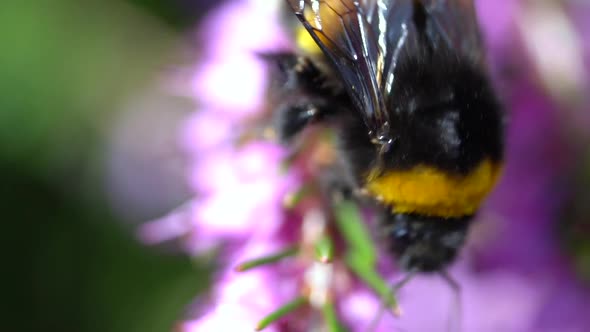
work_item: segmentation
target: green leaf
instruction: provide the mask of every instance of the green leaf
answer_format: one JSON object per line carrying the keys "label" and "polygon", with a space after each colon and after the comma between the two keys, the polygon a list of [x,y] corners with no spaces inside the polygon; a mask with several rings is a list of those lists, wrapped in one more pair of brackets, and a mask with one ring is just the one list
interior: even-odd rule
{"label": "green leaf", "polygon": [[346,260],[348,265],[367,286],[377,293],[387,306],[392,309],[394,313],[398,311],[398,305],[394,295],[391,290],[391,286],[380,275],[376,270],[377,254],[377,250],[356,205],[349,201],[342,201],[335,204],[335,213],[339,229],[342,233],[348,245],[347,249]]}
{"label": "green leaf", "polygon": [[399,311],[397,300],[391,290],[391,287],[387,281],[375,270],[374,266],[368,264],[362,256],[351,254],[347,256],[347,263],[348,265],[366,285],[379,295],[379,296],[394,313]]}
{"label": "green leaf", "polygon": [[317,260],[324,263],[328,263],[332,261],[334,254],[334,247],[333,242],[331,238],[327,236],[323,236],[315,245],[316,257]]}
{"label": "green leaf", "polygon": [[349,250],[354,252],[363,259],[368,266],[375,266],[377,259],[377,252],[370,235],[356,205],[352,202],[343,200],[343,201],[335,203],[334,209],[338,226],[347,243]]}
{"label": "green leaf", "polygon": [[294,246],[282,250],[274,254],[250,260],[242,263],[237,266],[235,270],[239,272],[243,272],[258,267],[265,265],[272,264],[284,259],[284,258],[291,257],[297,254],[299,251],[298,247]]}
{"label": "green leaf", "polygon": [[328,332],[344,332],[348,330],[344,326],[339,320],[336,314],[336,311],[333,303],[329,301],[324,305],[322,312],[323,317],[327,328]]}
{"label": "green leaf", "polygon": [[261,320],[257,326],[255,331],[261,331],[273,323],[289,314],[298,309],[307,303],[307,299],[303,297],[299,297],[294,300],[285,304]]}

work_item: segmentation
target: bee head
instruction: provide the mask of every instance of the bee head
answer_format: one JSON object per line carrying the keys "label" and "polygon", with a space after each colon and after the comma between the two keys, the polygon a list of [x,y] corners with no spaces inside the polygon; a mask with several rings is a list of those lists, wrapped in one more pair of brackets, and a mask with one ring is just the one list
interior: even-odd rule
{"label": "bee head", "polygon": [[394,214],[387,215],[385,222],[387,231],[385,236],[388,237],[391,252],[397,257],[399,266],[408,271],[427,272],[439,271],[453,261],[464,242],[471,217],[446,219],[434,217],[427,217],[409,214]]}

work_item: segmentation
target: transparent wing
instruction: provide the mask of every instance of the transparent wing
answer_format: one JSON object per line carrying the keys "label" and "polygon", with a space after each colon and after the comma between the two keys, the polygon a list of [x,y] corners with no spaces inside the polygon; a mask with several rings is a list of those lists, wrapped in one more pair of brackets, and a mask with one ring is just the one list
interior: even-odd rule
{"label": "transparent wing", "polygon": [[434,33],[439,35],[444,43],[451,49],[470,59],[475,63],[481,63],[483,60],[483,53],[481,39],[474,2],[473,0],[421,0],[423,3],[433,23],[432,28],[437,30]]}
{"label": "transparent wing", "polygon": [[[385,106],[394,86],[396,66],[403,55],[419,54],[426,39],[435,51],[441,45],[471,59],[475,63],[480,63],[482,57],[480,35],[473,0],[287,0],[293,11],[341,75],[355,106],[376,139],[389,121]],[[415,12],[420,5],[426,12],[426,31],[419,31],[415,21]],[[427,38],[421,38],[424,32]]]}
{"label": "transparent wing", "polygon": [[386,46],[384,37],[385,29],[378,29],[379,19],[386,8],[379,8],[379,4],[384,4],[392,1],[374,0],[359,1],[347,0],[287,0],[292,9],[327,57],[331,60],[336,69],[340,73],[355,106],[363,117],[366,124],[373,133],[381,129],[387,121],[387,115],[384,105],[381,86]]}
{"label": "transparent wing", "polygon": [[[425,46],[435,52],[442,48],[446,50],[452,50],[464,58],[469,60],[473,63],[480,65],[484,62],[479,29],[473,0],[389,0],[385,12],[386,29],[385,34],[386,38],[385,43],[387,47],[384,66],[383,80],[381,84],[382,92],[386,100],[394,88],[395,69],[399,61],[403,61],[402,57],[422,54]],[[426,12],[424,32],[417,27],[415,12],[420,6]],[[424,45],[427,41],[428,45]]]}

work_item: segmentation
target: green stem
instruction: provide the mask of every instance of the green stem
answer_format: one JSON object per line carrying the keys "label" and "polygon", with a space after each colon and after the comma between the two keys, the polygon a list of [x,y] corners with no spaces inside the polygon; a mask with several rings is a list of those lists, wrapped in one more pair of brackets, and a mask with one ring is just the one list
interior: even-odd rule
{"label": "green stem", "polygon": [[239,272],[243,272],[257,267],[274,263],[279,261],[287,257],[293,256],[297,254],[299,250],[297,246],[292,246],[294,247],[289,247],[275,254],[270,255],[247,261],[240,264],[234,269]]}
{"label": "green stem", "polygon": [[261,331],[273,323],[287,315],[298,309],[302,306],[307,303],[306,297],[299,297],[294,300],[282,306],[261,320],[256,327],[255,331]]}
{"label": "green stem", "polygon": [[336,311],[332,302],[331,301],[327,301],[323,308],[322,312],[323,316],[328,332],[344,332],[346,331],[342,324],[340,323],[336,314]]}
{"label": "green stem", "polygon": [[357,275],[360,279],[370,287],[373,291],[377,293],[382,300],[386,305],[395,314],[399,313],[399,308],[398,303],[391,289],[391,286],[376,271],[373,266],[369,266],[360,256],[352,255],[347,256],[347,264]]}
{"label": "green stem", "polygon": [[334,252],[334,248],[332,239],[328,236],[324,236],[315,244],[316,258],[319,262],[328,263],[333,260]]}
{"label": "green stem", "polygon": [[291,193],[288,193],[285,197],[283,201],[283,205],[288,209],[292,209],[296,207],[304,198],[312,192],[311,186],[309,185],[304,185],[296,191]]}
{"label": "green stem", "polygon": [[334,204],[335,217],[338,227],[344,238],[347,244],[348,250],[357,254],[363,257],[367,264],[372,266],[376,264],[377,258],[376,250],[371,237],[356,205],[349,201],[342,201]]}

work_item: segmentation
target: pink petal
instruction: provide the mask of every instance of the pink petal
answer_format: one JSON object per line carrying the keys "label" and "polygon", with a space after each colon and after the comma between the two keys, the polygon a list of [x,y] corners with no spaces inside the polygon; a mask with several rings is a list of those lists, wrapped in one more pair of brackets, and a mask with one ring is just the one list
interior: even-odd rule
{"label": "pink petal", "polygon": [[283,49],[289,47],[291,43],[282,27],[278,13],[278,1],[265,0],[261,1],[251,0],[243,0],[230,2],[219,10],[208,17],[203,26],[204,38],[209,40],[209,50],[208,55],[212,58],[217,58],[227,54],[244,53],[253,53],[254,51]]}
{"label": "pink petal", "polygon": [[222,110],[226,115],[236,117],[245,117],[253,114],[259,112],[263,104],[263,98],[265,93],[266,85],[265,65],[259,60],[252,55],[238,55],[230,56],[223,58],[219,58],[212,62],[206,64],[201,67],[196,74],[193,81],[193,90],[198,99],[207,106]]}
{"label": "pink petal", "polygon": [[272,233],[280,224],[281,218],[279,207],[274,204],[272,200],[275,197],[269,197],[275,192],[273,184],[269,184],[259,183],[260,184],[243,185],[233,189],[214,195],[207,199],[202,200],[195,212],[194,219],[198,226],[197,232],[214,236],[247,236],[252,234],[257,231],[264,230],[264,232]]}
{"label": "pink petal", "polygon": [[189,202],[176,209],[172,212],[161,218],[147,223],[143,225],[139,228],[138,235],[139,239],[144,243],[149,244],[155,244],[177,238],[191,231],[193,226],[191,220],[193,206],[194,202]]}
{"label": "pink petal", "polygon": [[226,114],[213,110],[202,109],[192,114],[185,122],[180,131],[179,139],[180,145],[187,154],[197,156],[209,149],[212,149],[224,144],[230,144],[232,140],[232,131],[235,124]]}

